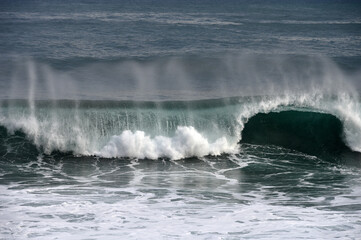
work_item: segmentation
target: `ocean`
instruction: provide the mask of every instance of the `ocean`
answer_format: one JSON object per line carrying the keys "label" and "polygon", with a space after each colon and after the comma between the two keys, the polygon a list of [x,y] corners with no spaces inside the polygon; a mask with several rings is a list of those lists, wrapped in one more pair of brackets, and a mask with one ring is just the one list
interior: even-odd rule
{"label": "ocean", "polygon": [[348,0],[302,1],[170,0],[105,0],[27,0],[2,0],[0,7],[0,239],[273,239],[360,239],[361,230],[361,2]]}

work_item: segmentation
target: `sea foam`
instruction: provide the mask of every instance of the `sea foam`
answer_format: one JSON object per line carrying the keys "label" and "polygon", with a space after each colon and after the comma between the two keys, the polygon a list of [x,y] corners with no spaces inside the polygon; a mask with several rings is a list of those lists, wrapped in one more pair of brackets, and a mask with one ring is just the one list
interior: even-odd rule
{"label": "sea foam", "polygon": [[162,157],[167,157],[171,159],[178,159],[196,156],[200,157],[207,155],[219,155],[223,153],[234,153],[236,149],[235,144],[230,144],[224,136],[211,143],[194,128],[195,127],[178,126],[174,136],[172,137],[157,136],[153,138],[147,135],[142,131],[133,132],[128,130],[124,131],[121,135],[112,137],[105,147],[103,147],[101,151],[94,153],[97,155],[108,158],[113,157],[128,157],[156,159]]}

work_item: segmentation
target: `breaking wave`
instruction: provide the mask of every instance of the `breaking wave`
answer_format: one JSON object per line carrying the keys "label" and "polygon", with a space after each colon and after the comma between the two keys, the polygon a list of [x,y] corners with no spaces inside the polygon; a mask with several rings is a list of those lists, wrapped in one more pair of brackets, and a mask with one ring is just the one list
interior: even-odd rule
{"label": "breaking wave", "polygon": [[273,144],[315,155],[325,152],[336,155],[346,150],[361,152],[361,114],[359,101],[347,95],[333,96],[314,95],[251,97],[244,97],[198,101],[150,102],[110,101],[82,101],[78,102],[66,101],[35,101],[30,107],[26,101],[2,101],[0,124],[8,130],[1,138],[7,138],[18,131],[23,132],[28,140],[40,151],[50,155],[53,151],[70,152],[76,155],[92,155],[108,158],[123,157],[156,159],[160,158],[179,159],[196,156],[215,155],[226,153],[237,153],[240,147],[239,142],[258,144]]}
{"label": "breaking wave", "polygon": [[[273,144],[318,156],[326,152],[336,156],[345,150],[361,152],[361,103],[358,95],[360,72],[358,59],[333,59],[315,56],[279,55],[226,55],[209,57],[188,55],[107,60],[74,59],[44,62],[37,59],[13,59],[5,69],[9,69],[0,89],[0,124],[3,128],[1,147],[4,153],[11,151],[13,135],[29,142],[41,153],[70,152],[76,155],[112,158],[123,157],[156,159],[161,158],[178,159],[239,152],[242,142],[257,144]],[[347,69],[347,61],[351,61],[355,66]]]}

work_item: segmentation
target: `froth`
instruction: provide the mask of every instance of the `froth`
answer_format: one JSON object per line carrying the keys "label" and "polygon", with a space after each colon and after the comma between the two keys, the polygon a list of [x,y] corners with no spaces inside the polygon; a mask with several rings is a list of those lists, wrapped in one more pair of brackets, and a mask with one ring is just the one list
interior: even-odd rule
{"label": "froth", "polygon": [[153,138],[147,135],[142,131],[133,132],[129,130],[124,131],[121,135],[113,136],[107,144],[103,147],[101,151],[94,153],[97,155],[108,158],[113,157],[126,157],[145,158],[156,159],[162,157],[167,157],[173,160],[195,156],[215,155],[219,155],[222,153],[234,153],[236,149],[236,144],[230,144],[224,136],[211,143],[193,127],[182,126],[178,126],[174,136],[172,137],[157,136]]}

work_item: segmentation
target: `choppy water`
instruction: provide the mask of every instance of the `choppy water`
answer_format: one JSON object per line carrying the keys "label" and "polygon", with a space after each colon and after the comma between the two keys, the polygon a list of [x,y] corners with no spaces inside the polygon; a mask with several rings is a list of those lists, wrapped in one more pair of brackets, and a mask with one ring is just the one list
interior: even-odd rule
{"label": "choppy water", "polygon": [[358,239],[361,234],[361,104],[359,95],[361,75],[361,4],[356,1],[268,1],[223,1],[53,1],[0,1],[0,239],[272,239]]}
{"label": "choppy water", "polygon": [[78,158],[70,156],[38,158],[32,161],[28,160],[14,164],[2,161],[2,207],[1,230],[4,238],[28,238],[47,239],[56,237],[70,239],[95,239],[99,238],[116,239],[120,237],[129,239],[162,238],[188,239],[193,238],[224,238],[228,239],[247,238],[312,238],[316,239],[337,238],[345,238],[356,239],[360,232],[359,210],[360,206],[360,191],[359,182],[360,170],[323,161],[316,158],[281,148],[242,145],[242,150],[239,154],[214,158],[190,159],[175,161]]}

